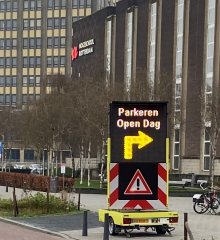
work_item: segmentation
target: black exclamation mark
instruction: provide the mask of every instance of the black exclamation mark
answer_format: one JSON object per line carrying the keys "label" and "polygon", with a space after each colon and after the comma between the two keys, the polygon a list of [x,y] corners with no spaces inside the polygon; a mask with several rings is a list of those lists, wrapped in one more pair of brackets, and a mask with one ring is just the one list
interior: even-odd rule
{"label": "black exclamation mark", "polygon": [[140,180],[141,179],[137,178],[137,190],[139,190],[140,184]]}

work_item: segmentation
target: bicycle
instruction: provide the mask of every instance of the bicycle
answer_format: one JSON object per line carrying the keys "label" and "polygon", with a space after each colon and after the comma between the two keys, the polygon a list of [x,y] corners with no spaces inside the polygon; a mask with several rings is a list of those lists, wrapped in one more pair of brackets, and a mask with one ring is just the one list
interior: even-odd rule
{"label": "bicycle", "polygon": [[217,195],[216,191],[219,190],[220,190],[219,188],[213,187],[214,188],[208,187],[205,188],[201,185],[204,183],[201,183],[200,186],[201,189],[205,191],[205,190],[210,189],[208,192],[200,194],[195,194],[193,197],[193,203],[194,201],[193,207],[194,211],[199,214],[202,214],[208,211],[210,213],[214,215],[215,214],[220,214],[220,200]]}

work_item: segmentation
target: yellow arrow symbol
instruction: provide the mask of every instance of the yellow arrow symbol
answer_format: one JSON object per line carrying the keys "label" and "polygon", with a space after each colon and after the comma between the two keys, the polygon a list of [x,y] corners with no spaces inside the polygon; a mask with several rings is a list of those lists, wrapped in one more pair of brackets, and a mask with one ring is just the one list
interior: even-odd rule
{"label": "yellow arrow symbol", "polygon": [[131,160],[133,156],[133,144],[138,144],[138,149],[140,149],[149,144],[154,140],[152,138],[141,131],[138,131],[139,136],[125,136],[124,139],[124,159]]}

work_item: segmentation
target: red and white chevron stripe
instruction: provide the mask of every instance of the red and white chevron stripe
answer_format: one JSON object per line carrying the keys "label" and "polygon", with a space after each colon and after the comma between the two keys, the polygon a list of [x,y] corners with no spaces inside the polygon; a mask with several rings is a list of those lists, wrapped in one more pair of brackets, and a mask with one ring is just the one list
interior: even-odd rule
{"label": "red and white chevron stripe", "polygon": [[141,209],[146,210],[151,209],[151,210],[155,209],[159,210],[160,209],[166,209],[167,207],[167,164],[165,163],[158,163],[158,199],[156,200],[119,200],[119,170],[120,164],[118,163],[110,163],[110,179],[109,200],[109,208],[112,209]]}

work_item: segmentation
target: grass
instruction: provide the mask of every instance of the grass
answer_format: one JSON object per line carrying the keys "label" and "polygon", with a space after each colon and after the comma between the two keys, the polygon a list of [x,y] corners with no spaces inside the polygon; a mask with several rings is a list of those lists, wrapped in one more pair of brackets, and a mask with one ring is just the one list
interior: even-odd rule
{"label": "grass", "polygon": [[[100,187],[100,180],[90,180],[90,186],[88,186],[88,180],[86,179],[83,180],[82,184],[80,184],[80,179],[75,179],[74,187],[77,188],[92,188],[99,189]],[[105,186],[106,188],[106,185]]]}
{"label": "grass", "polygon": [[[36,193],[35,195],[26,197],[21,199],[17,201],[18,211],[19,212],[18,216],[21,217],[29,217],[42,215],[55,214],[79,213],[78,212],[76,204],[72,201],[67,201],[53,195],[50,195],[48,203],[47,198],[44,194],[40,193]],[[5,217],[10,217],[14,216],[14,212],[13,201],[12,199],[0,199],[0,216]]]}

